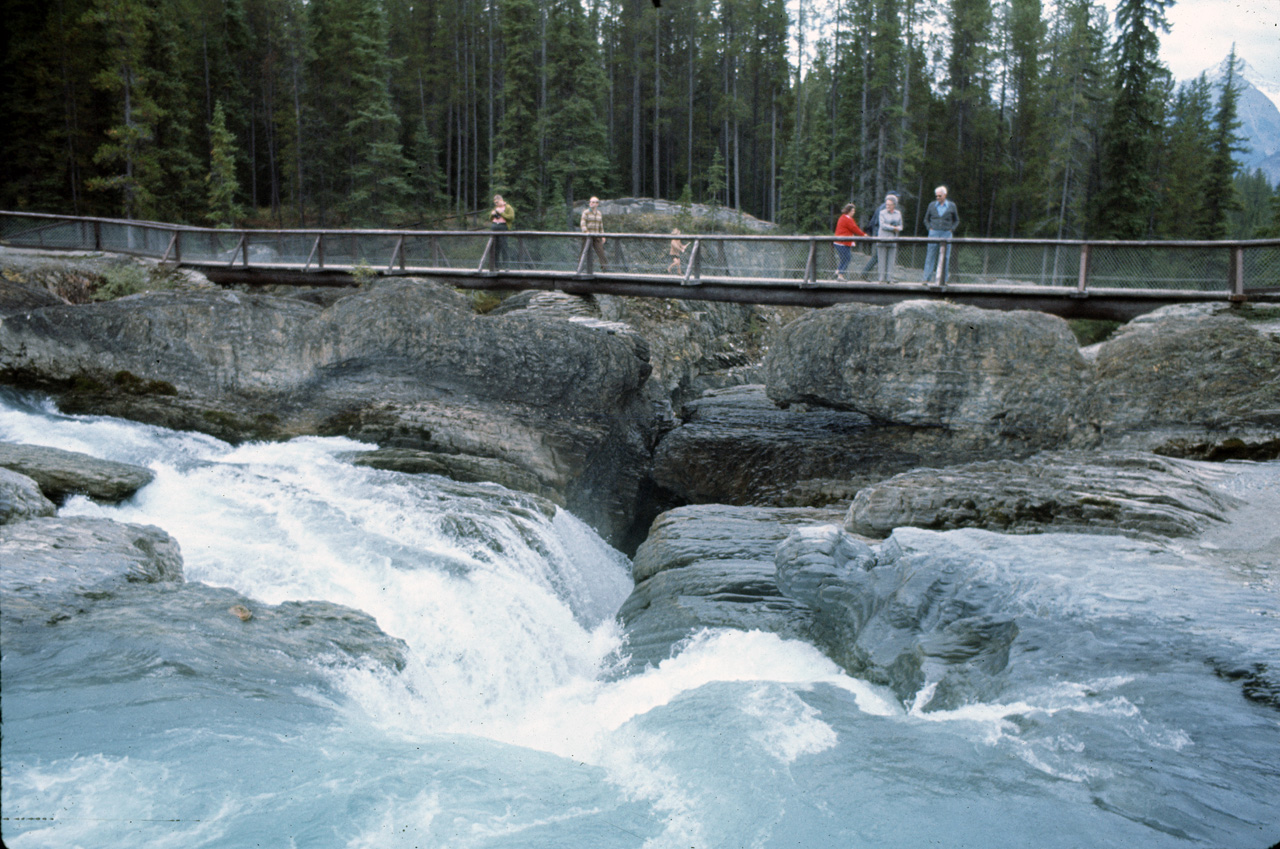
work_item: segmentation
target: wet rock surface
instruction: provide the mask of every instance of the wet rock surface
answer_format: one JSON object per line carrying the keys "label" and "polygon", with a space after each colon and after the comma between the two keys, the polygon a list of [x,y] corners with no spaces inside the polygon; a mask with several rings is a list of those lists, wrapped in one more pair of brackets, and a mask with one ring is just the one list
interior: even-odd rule
{"label": "wet rock surface", "polygon": [[763,630],[797,638],[806,637],[810,613],[803,605],[783,596],[776,585],[774,555],[778,545],[797,526],[836,520],[839,514],[832,510],[733,507],[706,505],[679,508],[660,515],[632,562],[636,587],[617,614],[626,628],[630,669],[658,663],[670,656],[673,647],[703,628],[716,627]]}
{"label": "wet rock surface", "polygon": [[916,469],[861,489],[853,500],[844,524],[851,532],[878,537],[904,526],[942,530],[969,527],[1019,533],[1067,530],[1088,533],[1119,533],[1175,537],[1193,535],[1222,520],[1225,512],[1240,503],[1238,499],[1212,488],[1211,483],[1225,476],[1221,469],[1210,464],[1188,462],[1137,452],[1074,452],[1042,452],[1024,461],[1003,460],[960,465],[939,469]]}
{"label": "wet rock surface", "polygon": [[0,443],[0,467],[22,474],[36,481],[45,496],[56,503],[71,495],[80,494],[99,501],[116,502],[128,498],[154,479],[154,473],[147,468],[131,464],[104,460],[81,453],[41,446],[6,443]]}
{"label": "wet rock surface", "polygon": [[31,478],[5,468],[0,468],[0,524],[25,520],[32,518],[52,516],[56,511],[56,505],[43,495],[38,484]]}
{"label": "wet rock surface", "polygon": [[623,326],[598,321],[554,319],[520,311],[498,316],[477,316],[464,296],[425,280],[378,281],[325,307],[298,299],[227,291],[155,292],[87,306],[57,306],[6,317],[0,324],[0,377],[10,384],[53,392],[65,411],[102,413],[206,433],[230,440],[285,438],[305,434],[343,435],[389,447],[501,461],[533,477],[540,491],[551,490],[609,539],[620,542],[629,532],[642,482],[648,475],[653,410],[641,391],[649,372],[644,341]]}

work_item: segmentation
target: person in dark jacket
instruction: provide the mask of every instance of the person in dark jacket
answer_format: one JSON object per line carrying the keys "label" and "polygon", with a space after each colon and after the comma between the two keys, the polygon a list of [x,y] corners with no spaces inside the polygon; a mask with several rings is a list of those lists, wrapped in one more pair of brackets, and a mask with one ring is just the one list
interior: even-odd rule
{"label": "person in dark jacket", "polygon": [[[935,190],[935,201],[929,204],[924,221],[930,239],[950,240],[959,222],[958,210],[955,203],[947,200],[947,188],[939,185]],[[926,251],[923,282],[928,283],[934,282],[939,251],[941,243],[932,240],[928,245]],[[941,273],[941,282],[946,284],[949,271],[951,250],[945,250],[945,259]]]}

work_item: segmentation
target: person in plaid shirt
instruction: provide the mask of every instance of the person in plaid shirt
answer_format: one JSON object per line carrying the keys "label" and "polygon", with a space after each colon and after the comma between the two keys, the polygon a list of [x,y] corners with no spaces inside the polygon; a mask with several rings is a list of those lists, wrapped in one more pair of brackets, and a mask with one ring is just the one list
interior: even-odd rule
{"label": "person in plaid shirt", "polygon": [[588,207],[583,212],[580,221],[580,228],[582,232],[591,234],[590,238],[591,246],[594,251],[599,262],[601,271],[607,271],[607,260],[604,249],[605,240],[602,214],[599,209],[599,198],[592,196],[589,201]]}

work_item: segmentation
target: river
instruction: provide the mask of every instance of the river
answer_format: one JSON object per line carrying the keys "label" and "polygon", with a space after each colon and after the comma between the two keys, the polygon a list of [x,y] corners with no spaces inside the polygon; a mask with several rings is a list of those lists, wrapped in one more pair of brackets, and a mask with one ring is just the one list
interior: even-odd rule
{"label": "river", "polygon": [[[0,440],[52,446],[148,466],[157,478],[128,502],[110,507],[73,497],[58,513],[156,525],[179,540],[187,585],[142,585],[54,624],[4,629],[2,637],[3,837],[8,847],[350,847],[761,848],[1021,847],[1269,847],[1280,840],[1280,709],[1256,695],[1280,661],[1280,556],[1258,532],[1280,500],[1280,463],[1237,464],[1222,485],[1254,505],[1201,540],[1166,541],[1058,534],[1010,537],[979,531],[897,531],[893,540],[923,565],[959,558],[1001,591],[992,598],[1018,621],[1019,634],[999,696],[952,711],[923,712],[842,671],[811,645],[758,632],[704,631],[656,668],[626,673],[626,644],[613,615],[632,588],[627,559],[563,509],[550,515],[518,492],[356,467],[348,456],[374,447],[327,437],[245,446],[104,417],[67,416],[40,398],[0,393]],[[270,637],[270,613],[297,601],[326,601],[367,614],[403,647],[403,664],[389,665],[355,648],[316,652],[313,640]],[[256,617],[243,623],[226,610],[239,597]]]}

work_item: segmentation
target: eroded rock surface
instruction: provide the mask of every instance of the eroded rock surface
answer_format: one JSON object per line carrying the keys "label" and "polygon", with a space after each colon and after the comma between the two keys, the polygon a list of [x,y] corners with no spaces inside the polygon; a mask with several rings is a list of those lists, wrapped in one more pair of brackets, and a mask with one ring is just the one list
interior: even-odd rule
{"label": "eroded rock surface", "polygon": [[888,308],[853,304],[815,311],[786,327],[764,361],[769,397],[780,404],[807,403],[860,412],[879,423],[969,431],[988,435],[991,439],[1034,446],[1058,446],[1079,437],[1089,369],[1065,321],[1045,314],[1025,311],[991,311],[939,301],[905,301]]}
{"label": "eroded rock surface", "polygon": [[81,453],[42,446],[7,443],[0,443],[0,466],[30,477],[50,500],[58,502],[73,494],[81,494],[100,501],[117,502],[128,498],[154,479],[154,474],[150,469],[132,464],[105,460]]}
{"label": "eroded rock surface", "polygon": [[625,627],[632,668],[656,664],[670,656],[674,646],[703,628],[718,627],[761,630],[804,639],[810,616],[804,606],[781,595],[776,584],[774,554],[780,542],[797,526],[831,520],[839,514],[830,510],[762,508],[734,508],[717,505],[682,507],[660,515],[632,562],[636,586],[618,614]]}
{"label": "eroded rock surface", "polygon": [[36,482],[28,476],[0,467],[0,524],[55,515],[56,505],[44,495]]}
{"label": "eroded rock surface", "polygon": [[464,480],[475,474],[475,459],[497,461],[533,479],[537,493],[550,491],[607,538],[619,543],[629,531],[649,464],[654,410],[641,391],[650,370],[645,342],[623,325],[588,319],[556,319],[518,311],[496,316],[477,316],[464,296],[425,280],[378,281],[325,307],[297,299],[228,291],[154,292],[86,306],[54,306],[0,319],[0,380],[56,393],[64,410],[116,415],[230,439],[283,438],[305,434],[345,435],[364,441],[458,458],[457,469]]}
{"label": "eroded rock surface", "polygon": [[844,526],[857,534],[881,537],[898,527],[908,526],[941,530],[970,527],[1017,533],[1065,530],[1092,533],[1122,533],[1176,537],[1197,534],[1223,518],[1224,512],[1240,502],[1210,485],[1224,476],[1221,470],[1209,464],[1181,461],[1140,452],[1042,452],[1025,461],[1001,460],[959,465],[940,469],[916,469],[861,489],[853,500]]}
{"label": "eroded rock surface", "polygon": [[1129,322],[1115,336],[1089,350],[1097,372],[1089,396],[1090,415],[1098,424],[1103,445],[1134,448],[1195,459],[1270,459],[1280,456],[1280,313],[1280,309],[1248,306],[1190,305],[1162,309]]}

